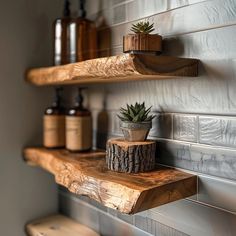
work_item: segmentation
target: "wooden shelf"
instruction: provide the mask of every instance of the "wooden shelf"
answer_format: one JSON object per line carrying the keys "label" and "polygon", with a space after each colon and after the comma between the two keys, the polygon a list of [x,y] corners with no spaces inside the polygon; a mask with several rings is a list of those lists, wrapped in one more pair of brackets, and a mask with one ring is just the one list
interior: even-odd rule
{"label": "wooden shelf", "polygon": [[138,54],[134,55],[130,54],[123,54],[121,55],[103,58],[99,58],[71,64],[60,66],[49,67],[47,68],[32,69],[27,72],[26,79],[29,82],[36,85],[79,84],[100,83],[145,80],[152,80],[174,78],[177,76],[198,76],[198,64],[199,60],[165,56],[144,55]]}
{"label": "wooden shelf", "polygon": [[65,216],[61,215],[53,215],[48,217],[37,220],[34,221],[26,225],[26,229],[27,235],[32,236],[66,236],[80,236],[78,235],[85,236],[97,236],[101,235],[97,233],[93,230],[84,225],[81,224]]}
{"label": "wooden shelf", "polygon": [[105,159],[105,152],[101,151],[92,151],[88,153],[71,153],[66,150],[50,150],[43,148],[26,148],[24,151],[24,157],[28,164],[39,166],[55,175],[55,179],[57,183],[66,187],[73,193],[78,194],[85,195],[95,200],[108,207],[118,210],[123,213],[131,214],[145,210],[194,195],[197,191],[197,176],[192,175],[175,169],[158,166],[156,170],[151,172],[135,174],[128,174],[109,171],[106,166]]}

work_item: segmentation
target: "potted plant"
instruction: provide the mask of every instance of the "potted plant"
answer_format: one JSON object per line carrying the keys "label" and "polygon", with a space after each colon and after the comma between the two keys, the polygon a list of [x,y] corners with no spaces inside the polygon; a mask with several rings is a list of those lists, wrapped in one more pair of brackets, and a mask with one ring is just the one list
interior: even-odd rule
{"label": "potted plant", "polygon": [[151,110],[150,106],[147,110],[144,101],[142,104],[136,103],[134,104],[136,105],[128,105],[127,103],[127,108],[120,108],[120,113],[118,116],[121,121],[121,128],[124,135],[125,140],[130,141],[142,141],[146,140],[147,137],[150,130],[152,126],[152,121],[155,116],[149,114]]}
{"label": "potted plant", "polygon": [[156,34],[149,34],[154,31],[154,23],[150,24],[149,21],[145,22],[141,21],[137,23],[136,24],[132,24],[131,31],[135,33],[133,34],[129,34],[124,36],[123,39],[123,52],[130,53],[151,53],[160,54],[162,50],[162,38],[160,35]]}

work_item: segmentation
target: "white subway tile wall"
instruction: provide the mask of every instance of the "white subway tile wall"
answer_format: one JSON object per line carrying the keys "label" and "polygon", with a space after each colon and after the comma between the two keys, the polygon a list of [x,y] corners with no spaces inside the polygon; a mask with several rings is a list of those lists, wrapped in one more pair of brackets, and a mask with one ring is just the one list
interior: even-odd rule
{"label": "white subway tile wall", "polygon": [[[236,28],[236,0],[210,0],[206,1],[200,0],[107,0],[100,1],[88,0],[88,16],[92,19],[98,19],[103,16],[105,24],[99,26],[99,56],[116,55],[122,53],[123,34],[130,33],[130,25],[141,19],[147,19],[154,23],[156,29],[154,32],[164,36],[164,54],[185,57],[199,58],[201,62],[198,78],[180,78],[165,80],[120,83],[105,85],[91,85],[89,91],[89,106],[95,118],[94,125],[94,144],[104,148],[107,137],[122,135],[116,115],[120,107],[130,103],[145,101],[147,106],[153,106],[153,111],[156,115],[149,137],[158,141],[157,162],[182,169],[198,175],[198,193],[189,199],[179,201],[146,211],[132,216],[124,215],[114,210],[103,207],[93,201],[81,197],[75,202],[75,196],[68,193],[62,188],[60,192],[62,211],[86,224],[94,219],[94,228],[102,228],[104,235],[124,235],[122,230],[126,229],[126,235],[150,235],[181,236],[185,235],[224,236],[234,236],[236,231],[236,125]],[[105,215],[98,219],[86,218],[86,209],[90,207],[87,212],[95,211]],[[118,224],[122,233],[111,234],[107,227],[117,229]],[[98,119],[98,114],[102,112],[102,119]],[[120,227],[120,220],[126,223]],[[84,209],[82,214],[78,211]]]}

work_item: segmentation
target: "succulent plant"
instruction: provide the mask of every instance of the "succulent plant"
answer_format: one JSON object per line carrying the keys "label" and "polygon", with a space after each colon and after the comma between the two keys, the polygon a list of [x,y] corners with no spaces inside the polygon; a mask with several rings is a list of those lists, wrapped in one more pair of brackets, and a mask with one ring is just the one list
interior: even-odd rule
{"label": "succulent plant", "polygon": [[138,123],[141,122],[150,122],[156,116],[152,115],[149,115],[150,111],[151,111],[151,107],[150,107],[147,109],[146,109],[144,101],[142,104],[136,102],[135,105],[126,105],[127,107],[126,109],[121,107],[120,110],[120,115],[117,115],[121,121],[132,122]]}
{"label": "succulent plant", "polygon": [[137,34],[148,34],[152,32],[153,30],[154,32],[154,26],[153,28],[154,23],[150,24],[149,21],[145,22],[143,21],[141,21],[135,24],[132,24],[131,31]]}

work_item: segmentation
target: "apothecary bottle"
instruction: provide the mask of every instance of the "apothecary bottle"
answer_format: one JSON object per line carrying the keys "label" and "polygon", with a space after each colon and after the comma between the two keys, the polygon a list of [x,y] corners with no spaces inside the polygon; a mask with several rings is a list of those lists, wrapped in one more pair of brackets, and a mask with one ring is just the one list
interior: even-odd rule
{"label": "apothecary bottle", "polygon": [[81,93],[81,89],[79,88],[78,96],[77,96],[75,104],[67,113],[66,118],[66,149],[73,152],[78,152],[90,150],[92,147],[92,121],[91,112],[83,106],[83,97]]}
{"label": "apothecary bottle", "polygon": [[77,62],[96,58],[97,56],[97,32],[95,24],[93,21],[86,19],[85,2],[85,0],[79,0],[79,9],[78,18],[74,19],[70,24],[70,58],[71,56],[70,61],[73,62]]}
{"label": "apothecary bottle", "polygon": [[61,99],[60,92],[62,91],[61,87],[56,89],[56,94],[55,99],[51,106],[45,109],[43,120],[43,145],[47,148],[61,148],[65,146],[65,110],[62,105],[61,103]]}
{"label": "apothecary bottle", "polygon": [[71,16],[70,7],[70,2],[69,0],[65,0],[64,2],[64,6],[63,17],[56,19],[53,25],[54,37],[53,45],[54,51],[54,65],[61,65],[65,64],[70,63],[70,40],[69,27],[72,20]]}

